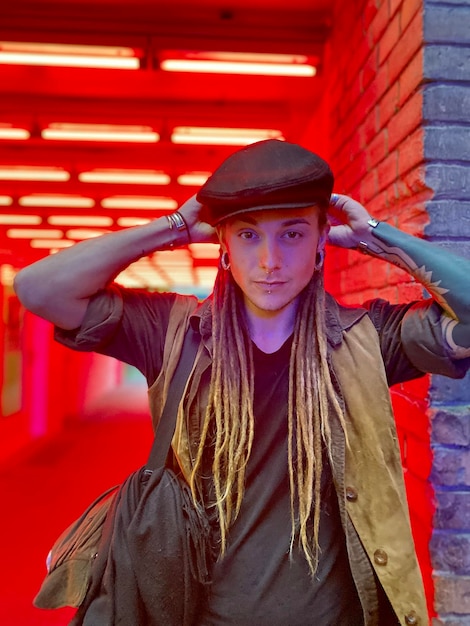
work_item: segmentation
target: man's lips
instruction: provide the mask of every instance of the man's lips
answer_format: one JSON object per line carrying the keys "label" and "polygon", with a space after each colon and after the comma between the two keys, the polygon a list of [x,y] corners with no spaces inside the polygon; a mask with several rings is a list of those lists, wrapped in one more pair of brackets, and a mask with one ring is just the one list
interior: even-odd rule
{"label": "man's lips", "polygon": [[280,280],[274,281],[268,281],[262,280],[264,281],[254,281],[256,285],[257,285],[262,288],[271,289],[281,286],[285,284],[285,281],[278,281]]}

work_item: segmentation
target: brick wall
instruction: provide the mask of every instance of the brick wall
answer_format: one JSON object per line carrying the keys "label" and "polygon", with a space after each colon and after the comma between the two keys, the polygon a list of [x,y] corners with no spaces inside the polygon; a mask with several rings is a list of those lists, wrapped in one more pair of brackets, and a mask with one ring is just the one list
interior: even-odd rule
{"label": "brick wall", "polygon": [[[365,204],[372,215],[415,235],[422,236],[430,220],[425,205],[433,195],[427,184],[424,156],[425,140],[423,121],[423,65],[424,61],[423,36],[423,8],[420,0],[367,0],[352,2],[337,0],[324,70],[328,80],[326,94],[329,113],[328,125],[331,138],[330,158],[336,177],[335,189],[353,196]],[[414,535],[427,593],[429,610],[432,615],[434,594],[429,547],[434,509],[432,489],[429,480],[432,464],[430,441],[428,395],[430,379],[426,377],[394,389],[392,395],[399,432]],[[335,257],[326,280],[328,289],[344,303],[357,303],[373,297],[382,297],[396,303],[422,297],[422,288],[404,272],[391,265],[365,257],[354,251],[329,250],[328,254]]]}
{"label": "brick wall", "polygon": [[[433,198],[427,205],[429,220],[424,233],[431,239],[465,256],[470,257],[470,4],[468,0],[437,2],[425,0],[423,26],[425,43],[424,62],[424,76],[426,83],[423,93],[424,141],[424,153],[428,163],[426,170],[426,183],[433,191]],[[430,390],[432,426],[431,434],[434,459],[431,477],[435,493],[436,509],[433,534],[430,547],[435,580],[435,607],[438,615],[434,624],[453,626],[470,624],[470,376],[461,381],[451,381],[438,377],[433,378]]]}
{"label": "brick wall", "polygon": [[[336,191],[348,193],[364,203],[373,215],[417,236],[423,236],[470,258],[470,0],[364,0],[360,1],[336,0],[331,35],[323,68],[328,81],[324,105],[331,142],[329,157],[336,175]],[[396,414],[416,545],[425,581],[429,608],[435,626],[470,626],[470,377],[458,382],[434,375],[391,390]],[[396,302],[422,297],[422,288],[400,269],[363,257],[355,251],[327,251],[334,259],[327,277],[327,288],[343,302],[356,303],[377,295]]]}

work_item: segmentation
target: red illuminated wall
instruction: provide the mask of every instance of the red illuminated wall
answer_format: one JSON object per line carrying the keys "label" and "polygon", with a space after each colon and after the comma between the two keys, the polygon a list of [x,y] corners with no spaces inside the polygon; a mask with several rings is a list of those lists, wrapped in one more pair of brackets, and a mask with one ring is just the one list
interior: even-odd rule
{"label": "red illuminated wall", "polygon": [[[470,7],[466,1],[370,0],[351,3],[341,0],[336,3],[333,28],[324,70],[329,79],[323,104],[331,143],[329,156],[337,178],[336,191],[348,193],[363,202],[373,216],[470,257],[468,222],[470,214],[470,162],[468,121],[470,113],[470,69],[467,62],[470,46]],[[414,536],[426,586],[429,610],[434,626],[470,624],[470,536],[469,419],[470,389],[467,377],[459,382],[434,375],[391,390],[396,413]],[[397,268],[368,259],[354,251],[328,251],[335,261],[329,264],[328,289],[348,304],[378,296],[396,302],[422,297],[422,288]],[[315,145],[315,126],[310,127],[309,139]]]}
{"label": "red illuminated wall", "polygon": [[[329,80],[325,97],[325,107],[331,141],[329,155],[336,178],[335,191],[349,194],[363,202],[372,215],[420,237],[428,220],[425,202],[432,195],[425,183],[422,116],[423,38],[422,6],[420,1],[368,2],[336,2],[334,24],[324,69]],[[433,513],[433,496],[429,481],[432,460],[429,431],[428,398],[429,378],[393,389],[392,396],[397,420],[416,545],[427,591],[429,610],[433,614],[433,587],[429,550]],[[327,288],[343,302],[355,304],[376,296],[395,302],[405,301],[422,296],[421,288],[402,271],[389,264],[373,261],[355,251],[328,250],[330,261]],[[310,138],[314,142],[314,127]]]}
{"label": "red illuminated wall", "polygon": [[[95,402],[107,391],[115,388],[120,384],[123,368],[122,364],[112,359],[96,354],[80,353],[69,350],[53,340],[53,328],[51,324],[25,311],[22,317],[21,329],[22,359],[22,389],[20,410],[14,414],[0,417],[0,463],[28,448],[30,444],[60,432],[70,419],[81,419],[93,407]],[[3,321],[0,317],[0,338],[4,335]]]}

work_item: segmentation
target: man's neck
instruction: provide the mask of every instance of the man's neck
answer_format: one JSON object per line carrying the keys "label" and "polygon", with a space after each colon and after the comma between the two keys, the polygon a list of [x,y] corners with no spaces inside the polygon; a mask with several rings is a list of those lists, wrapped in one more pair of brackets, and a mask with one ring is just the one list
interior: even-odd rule
{"label": "man's neck", "polygon": [[283,345],[293,332],[295,323],[295,318],[297,311],[297,303],[292,303],[282,311],[265,312],[261,315],[252,311],[247,306],[246,313],[249,333],[252,340],[260,350],[268,354],[275,352]]}

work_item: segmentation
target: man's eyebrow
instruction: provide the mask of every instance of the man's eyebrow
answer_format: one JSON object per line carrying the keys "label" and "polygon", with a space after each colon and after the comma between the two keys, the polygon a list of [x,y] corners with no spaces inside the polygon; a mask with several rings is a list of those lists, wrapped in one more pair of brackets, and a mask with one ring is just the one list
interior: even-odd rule
{"label": "man's eyebrow", "polygon": [[[300,224],[306,224],[310,225],[310,222],[306,218],[299,217],[295,218],[291,218],[286,220],[282,222],[281,226],[284,227],[292,226]],[[256,217],[249,216],[243,217],[245,216],[239,216],[239,221],[247,223],[253,225],[259,225],[259,220],[256,219]]]}
{"label": "man's eyebrow", "polygon": [[297,218],[293,218],[289,220],[287,220],[281,225],[286,226],[292,226],[300,224],[306,224],[310,225],[310,221],[305,218],[299,218],[301,217]]}

